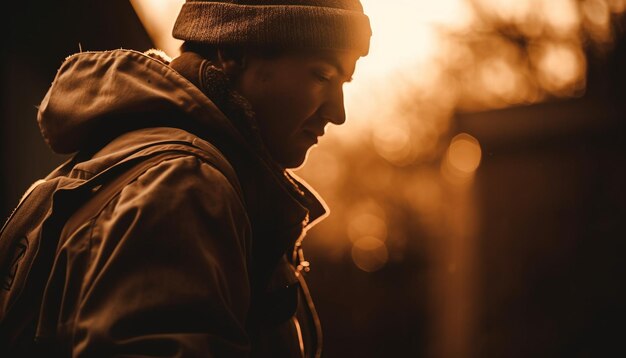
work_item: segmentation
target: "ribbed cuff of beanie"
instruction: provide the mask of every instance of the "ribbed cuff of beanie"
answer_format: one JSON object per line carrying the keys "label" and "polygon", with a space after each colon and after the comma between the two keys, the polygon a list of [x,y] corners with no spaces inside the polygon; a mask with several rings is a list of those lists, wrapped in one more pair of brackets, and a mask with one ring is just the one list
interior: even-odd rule
{"label": "ribbed cuff of beanie", "polygon": [[368,54],[371,34],[369,18],[363,12],[325,7],[289,5],[244,5],[201,1],[185,2],[173,28],[173,36],[179,39],[217,45],[269,46],[287,48],[311,48],[356,50],[363,56]]}

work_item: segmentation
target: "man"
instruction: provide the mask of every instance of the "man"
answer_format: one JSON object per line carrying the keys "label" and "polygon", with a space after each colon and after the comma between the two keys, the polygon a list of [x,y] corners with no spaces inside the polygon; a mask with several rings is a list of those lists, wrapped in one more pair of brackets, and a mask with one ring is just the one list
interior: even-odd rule
{"label": "man", "polygon": [[40,350],[66,356],[296,357],[320,355],[321,339],[317,318],[301,274],[309,268],[300,248],[305,231],[326,214],[323,203],[286,169],[300,166],[329,123],[340,125],[345,121],[342,86],[351,79],[357,59],[369,51],[370,25],[358,0],[231,0],[227,1],[188,1],[183,7],[174,28],[174,36],[185,41],[182,55],[170,62],[161,57],[125,50],[79,53],[66,59],[39,109],[38,119],[43,136],[54,151],[62,153],[79,152],[68,171],[66,188],[102,175],[125,161],[167,151],[169,156],[144,170],[95,210],[93,198],[65,222],[36,320],[35,333]]}

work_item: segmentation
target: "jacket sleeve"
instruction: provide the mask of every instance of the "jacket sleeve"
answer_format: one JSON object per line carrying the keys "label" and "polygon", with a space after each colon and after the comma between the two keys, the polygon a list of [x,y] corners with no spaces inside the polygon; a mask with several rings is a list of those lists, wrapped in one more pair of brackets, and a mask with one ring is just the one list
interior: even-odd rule
{"label": "jacket sleeve", "polygon": [[117,199],[107,206],[94,223],[91,238],[91,260],[83,282],[74,329],[73,356],[109,356],[230,357],[248,356],[249,344],[245,331],[245,320],[249,304],[250,290],[247,271],[248,257],[249,222],[240,198],[227,178],[214,168],[194,157],[184,157],[164,162],[150,169],[122,191]]}

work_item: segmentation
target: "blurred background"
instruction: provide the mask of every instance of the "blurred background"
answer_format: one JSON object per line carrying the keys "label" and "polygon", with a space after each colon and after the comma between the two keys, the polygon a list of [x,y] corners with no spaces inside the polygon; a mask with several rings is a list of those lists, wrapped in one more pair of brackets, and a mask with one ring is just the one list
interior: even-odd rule
{"label": "blurred background", "polygon": [[[295,172],[314,186],[330,205],[333,214],[310,232],[304,246],[313,268],[307,277],[325,329],[325,357],[584,357],[626,356],[623,304],[626,300],[625,264],[626,182],[625,117],[626,98],[625,0],[361,0],[373,26],[371,55],[360,61],[353,82],[345,86],[348,123],[333,129],[310,154],[306,165]],[[179,44],[169,34],[182,0],[142,0],[126,1],[63,0],[52,2],[15,2],[0,23],[7,37],[1,56],[0,213],[6,217],[30,183],[43,176],[65,158],[52,154],[41,139],[36,122],[36,109],[63,59],[74,52],[123,48],[146,50],[155,46],[176,57]]]}

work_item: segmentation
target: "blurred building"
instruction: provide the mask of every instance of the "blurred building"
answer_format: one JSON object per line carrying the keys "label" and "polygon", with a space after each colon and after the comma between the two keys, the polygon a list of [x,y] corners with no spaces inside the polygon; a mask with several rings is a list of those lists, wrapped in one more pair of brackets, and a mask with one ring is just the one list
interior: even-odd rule
{"label": "blurred building", "polygon": [[[614,42],[599,52],[590,41],[582,48],[586,72],[581,77],[582,89],[571,92],[568,98],[548,94],[537,103],[476,112],[455,112],[447,140],[466,137],[480,145],[480,167],[465,179],[448,182],[444,169],[441,182],[398,203],[393,196],[408,186],[422,187],[429,182],[417,182],[430,169],[445,165],[450,152],[440,152],[437,160],[389,169],[368,158],[363,147],[344,164],[347,172],[357,172],[341,190],[353,202],[366,191],[381,205],[386,205],[388,228],[398,229],[388,235],[387,246],[403,241],[404,258],[388,261],[383,268],[370,273],[355,268],[348,251],[331,258],[328,252],[312,252],[313,271],[308,275],[325,325],[327,356],[480,358],[503,357],[586,357],[625,356],[621,324],[625,317],[620,306],[626,301],[626,263],[622,257],[625,250],[626,184],[626,70],[624,17],[615,22]],[[435,213],[434,225],[424,225],[424,212],[404,208],[437,191],[444,192],[436,195],[443,212]],[[311,243],[330,237],[342,241],[341,227],[350,228],[351,218],[334,212],[335,230],[312,231]],[[354,181],[368,181],[386,171],[401,181],[373,179],[376,184],[366,190]],[[371,169],[358,170],[359,162]],[[460,150],[464,155],[472,146]]]}
{"label": "blurred building", "polygon": [[475,259],[473,302],[473,327],[466,337],[471,343],[467,356],[478,357],[613,357],[626,356],[626,348],[623,343],[623,304],[626,300],[626,262],[623,257],[626,247],[626,120],[626,40],[621,32],[609,56],[588,55],[587,90],[583,97],[486,112],[456,115],[456,130],[473,135],[482,145],[483,159],[475,179],[475,206],[479,219],[473,240]]}

